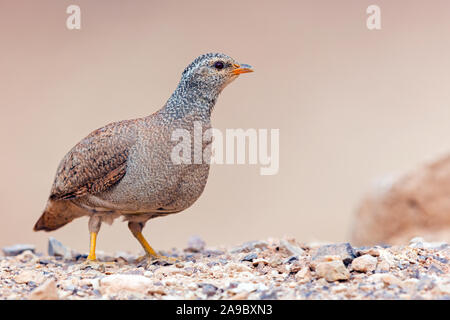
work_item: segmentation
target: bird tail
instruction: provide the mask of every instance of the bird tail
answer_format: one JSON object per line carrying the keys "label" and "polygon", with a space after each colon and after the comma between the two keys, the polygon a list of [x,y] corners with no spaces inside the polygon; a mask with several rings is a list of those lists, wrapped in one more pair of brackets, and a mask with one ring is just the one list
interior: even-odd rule
{"label": "bird tail", "polygon": [[34,226],[33,230],[36,231],[44,230],[45,231],[52,231],[58,229],[63,226],[75,219],[85,214],[82,210],[76,206],[71,202],[67,200],[49,200],[45,209],[41,216],[38,220]]}

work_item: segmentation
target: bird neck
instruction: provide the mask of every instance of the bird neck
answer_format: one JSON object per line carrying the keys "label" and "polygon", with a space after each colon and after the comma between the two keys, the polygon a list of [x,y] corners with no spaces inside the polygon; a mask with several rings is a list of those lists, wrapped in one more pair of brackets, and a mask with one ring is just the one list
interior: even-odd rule
{"label": "bird neck", "polygon": [[216,90],[213,88],[203,86],[200,84],[192,81],[190,82],[182,80],[174,92],[160,112],[166,118],[173,120],[180,119],[189,116],[190,119],[205,121],[209,121],[213,109],[220,91]]}

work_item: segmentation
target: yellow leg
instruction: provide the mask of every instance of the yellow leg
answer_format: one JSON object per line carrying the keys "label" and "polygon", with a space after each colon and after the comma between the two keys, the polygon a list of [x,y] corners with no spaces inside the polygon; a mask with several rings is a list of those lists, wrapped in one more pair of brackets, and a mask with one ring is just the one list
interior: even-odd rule
{"label": "yellow leg", "polygon": [[141,261],[147,257],[150,257],[156,259],[160,259],[165,260],[169,262],[173,262],[177,261],[177,259],[170,257],[162,256],[157,254],[154,250],[149,244],[144,237],[141,232],[132,232],[135,237],[139,242],[145,251],[146,253],[146,257],[140,257],[137,261]]}
{"label": "yellow leg", "polygon": [[158,256],[154,250],[149,244],[144,237],[141,232],[136,232],[138,233],[133,233],[133,234],[139,242],[145,251],[147,255],[154,256],[154,257]]}
{"label": "yellow leg", "polygon": [[94,261],[96,260],[96,256],[95,252],[96,248],[96,243],[97,233],[93,232],[91,232],[90,237],[90,252],[87,258],[88,261]]}

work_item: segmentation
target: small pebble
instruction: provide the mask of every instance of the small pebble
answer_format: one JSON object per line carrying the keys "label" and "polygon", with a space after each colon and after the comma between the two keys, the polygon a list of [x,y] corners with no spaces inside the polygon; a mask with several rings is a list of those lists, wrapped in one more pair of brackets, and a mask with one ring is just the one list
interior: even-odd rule
{"label": "small pebble", "polygon": [[243,261],[247,261],[252,262],[253,260],[258,258],[257,254],[255,253],[251,253],[247,255],[241,260]]}
{"label": "small pebble", "polygon": [[188,241],[187,247],[186,249],[187,251],[196,252],[200,252],[204,250],[206,244],[205,243],[203,239],[202,239],[198,236],[191,236]]}

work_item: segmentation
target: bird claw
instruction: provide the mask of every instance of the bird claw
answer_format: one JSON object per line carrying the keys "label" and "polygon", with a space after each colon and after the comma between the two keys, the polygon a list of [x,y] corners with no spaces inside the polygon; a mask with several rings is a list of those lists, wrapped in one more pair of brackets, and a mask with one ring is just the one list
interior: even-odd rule
{"label": "bird claw", "polygon": [[105,262],[103,261],[101,262],[96,259],[90,259],[88,256],[88,260],[87,258],[80,267],[80,269],[82,269],[91,268],[100,271],[105,271],[106,268],[109,268],[115,265],[115,262]]}
{"label": "bird claw", "polygon": [[170,265],[174,264],[179,261],[181,260],[178,258],[169,257],[161,255],[145,255],[136,259],[135,261],[138,265],[142,265],[147,264],[147,266],[150,265],[157,264]]}

